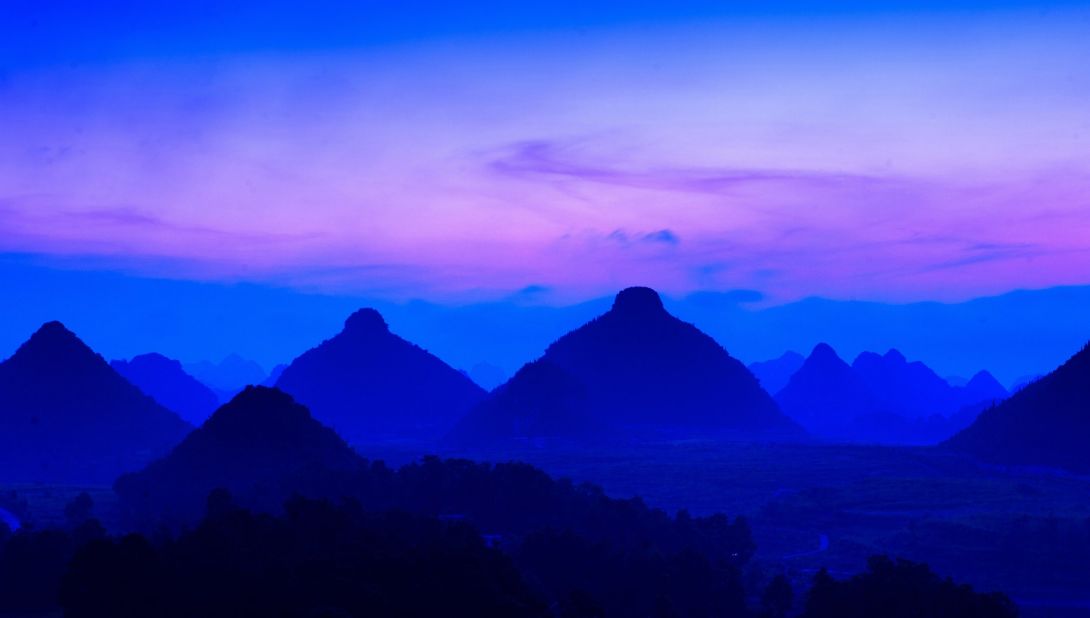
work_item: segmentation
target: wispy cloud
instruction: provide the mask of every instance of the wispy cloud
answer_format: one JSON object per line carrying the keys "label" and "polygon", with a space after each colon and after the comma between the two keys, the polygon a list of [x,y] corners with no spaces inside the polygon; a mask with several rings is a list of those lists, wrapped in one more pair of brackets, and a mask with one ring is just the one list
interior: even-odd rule
{"label": "wispy cloud", "polygon": [[741,186],[768,183],[815,187],[848,185],[857,186],[893,182],[893,178],[845,172],[815,170],[705,167],[698,166],[645,168],[633,167],[588,156],[579,149],[582,144],[579,140],[549,140],[541,139],[516,142],[498,149],[487,162],[488,168],[498,174],[532,180],[551,180],[560,179],[660,191],[711,194],[727,193]]}

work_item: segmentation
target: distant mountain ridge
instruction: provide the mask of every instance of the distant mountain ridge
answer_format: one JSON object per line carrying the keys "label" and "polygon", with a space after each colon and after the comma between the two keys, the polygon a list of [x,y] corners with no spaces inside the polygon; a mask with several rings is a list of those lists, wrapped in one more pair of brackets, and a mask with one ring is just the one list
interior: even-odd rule
{"label": "distant mountain ridge", "polygon": [[282,373],[276,385],[310,409],[315,418],[334,428],[349,441],[354,443],[390,439],[433,439],[445,434],[473,406],[484,399],[486,393],[466,376],[423,349],[393,334],[380,314],[372,309],[360,309],[347,319],[341,332],[295,359]]}
{"label": "distant mountain ridge", "polygon": [[1090,473],[1090,386],[1090,345],[1089,343],[1057,369],[1022,388],[1005,401],[982,412],[973,424],[945,442],[945,447],[969,453],[985,461],[1004,464],[1057,467],[1083,473]]}
{"label": "distant mountain ridge", "polygon": [[[562,416],[568,424],[549,423],[549,437],[584,438],[589,422],[608,429],[605,437],[636,439],[801,436],[801,429],[780,412],[776,404],[744,365],[703,332],[667,313],[656,291],[638,287],[621,290],[609,311],[565,335],[549,346],[542,357],[524,368],[463,420],[451,437],[463,442],[486,442],[485,435],[498,440],[497,425],[504,426],[507,439],[523,440],[543,437],[542,413],[547,408],[551,422]],[[550,402],[545,409],[524,403],[528,401]]]}
{"label": "distant mountain ridge", "polygon": [[765,361],[760,361],[749,364],[748,368],[758,379],[764,389],[771,394],[775,394],[785,387],[791,378],[803,365],[806,359],[800,354],[794,351],[788,351],[779,357]]}
{"label": "distant mountain ridge", "polygon": [[206,419],[219,405],[219,399],[215,392],[194,377],[185,372],[180,362],[156,353],[137,355],[130,360],[112,360],[110,366],[134,385],[166,408],[174,412],[191,424],[198,425]]}
{"label": "distant mountain ridge", "polygon": [[246,386],[262,384],[268,377],[263,368],[256,362],[242,357],[237,354],[230,354],[217,363],[205,360],[193,363],[188,363],[183,366],[185,371],[213,390],[219,398],[221,403],[229,400]]}
{"label": "distant mountain ridge", "polygon": [[782,409],[816,435],[829,439],[878,443],[929,444],[945,439],[968,424],[981,408],[1007,396],[1006,390],[986,371],[979,372],[962,387],[954,387],[920,362],[909,362],[895,349],[882,355],[865,351],[849,366],[828,344],[819,344],[776,397]]}
{"label": "distant mountain ridge", "polygon": [[190,425],[143,393],[119,374],[102,358],[59,322],[48,322],[32,335],[11,357],[0,364],[0,472],[12,481],[99,482],[111,479],[121,472],[141,465],[175,445],[191,429]]}

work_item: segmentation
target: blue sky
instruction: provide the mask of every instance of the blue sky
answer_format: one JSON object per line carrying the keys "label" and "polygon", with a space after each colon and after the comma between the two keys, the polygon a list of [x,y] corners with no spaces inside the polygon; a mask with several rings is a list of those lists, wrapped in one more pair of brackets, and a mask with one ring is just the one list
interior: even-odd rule
{"label": "blue sky", "polygon": [[[750,312],[817,298],[891,306],[932,302],[954,304],[1020,290],[1090,285],[1090,71],[1090,9],[1082,2],[548,2],[508,3],[246,2],[11,2],[0,25],[0,243],[5,282],[21,298],[2,334],[10,349],[37,322],[69,315],[110,354],[127,355],[157,347],[188,360],[238,351],[272,364],[334,327],[354,304],[385,306],[407,330],[464,364],[476,360],[443,337],[438,316],[464,315],[466,307],[500,307],[511,321],[531,307],[589,307],[628,285],[651,285],[674,299],[747,290],[758,297]],[[1055,362],[1087,334],[1072,324],[1087,309],[1061,294],[1022,328],[1042,334],[1042,349],[997,369],[1007,375]],[[216,321],[208,302],[235,319],[261,312],[268,328],[303,322],[297,342],[263,343],[258,333],[222,335],[199,348],[187,342]],[[798,332],[764,345],[705,314],[693,314],[749,360],[810,343],[817,333]],[[478,356],[509,366],[587,310],[578,309],[511,346]],[[955,331],[942,331],[919,355],[962,372],[979,362],[977,355],[948,359]],[[73,296],[91,299],[98,284],[116,293],[90,321],[74,312]],[[847,350],[890,343],[889,338],[853,339],[829,327]],[[1050,313],[1067,330],[1055,340],[1048,337]],[[125,333],[124,324],[142,324],[148,332]],[[203,316],[188,323],[181,309]]]}

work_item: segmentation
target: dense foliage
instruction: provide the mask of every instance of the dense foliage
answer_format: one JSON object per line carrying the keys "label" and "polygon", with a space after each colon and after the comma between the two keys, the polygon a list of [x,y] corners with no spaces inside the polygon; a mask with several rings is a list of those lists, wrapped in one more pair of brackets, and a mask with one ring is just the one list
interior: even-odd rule
{"label": "dense foliage", "polygon": [[1017,616],[1017,609],[1009,599],[999,594],[983,594],[974,592],[971,587],[938,577],[927,565],[880,556],[870,559],[867,571],[844,581],[835,580],[822,570],[815,578],[806,603],[804,618],[915,618],[925,616],[932,618],[1012,618]]}
{"label": "dense foliage", "polygon": [[61,600],[67,617],[80,618],[204,617],[208,618],[352,616],[471,616],[490,617],[547,616],[547,607],[524,584],[517,570],[502,552],[488,546],[469,526],[396,512],[369,513],[353,502],[335,506],[328,502],[299,499],[289,501],[281,518],[230,507],[223,499],[197,528],[156,546],[141,535],[90,542],[76,554],[62,585]]}

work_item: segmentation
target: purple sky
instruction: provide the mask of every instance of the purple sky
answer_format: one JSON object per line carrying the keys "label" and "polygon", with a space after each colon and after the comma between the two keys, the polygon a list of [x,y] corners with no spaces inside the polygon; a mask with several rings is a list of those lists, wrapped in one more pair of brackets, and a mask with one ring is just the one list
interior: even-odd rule
{"label": "purple sky", "polygon": [[158,277],[269,282],[305,289],[444,301],[497,298],[528,286],[545,286],[564,302],[593,297],[639,282],[677,295],[697,290],[754,289],[776,303],[813,295],[893,301],[962,299],[1020,288],[1090,283],[1090,13],[1076,8],[962,7],[945,11],[771,11],[549,22],[545,27],[475,26],[405,37],[228,45],[215,44],[199,20],[160,46],[154,32],[97,54],[94,40],[67,42],[44,16],[26,19],[61,51],[0,64],[0,252],[50,256]]}

